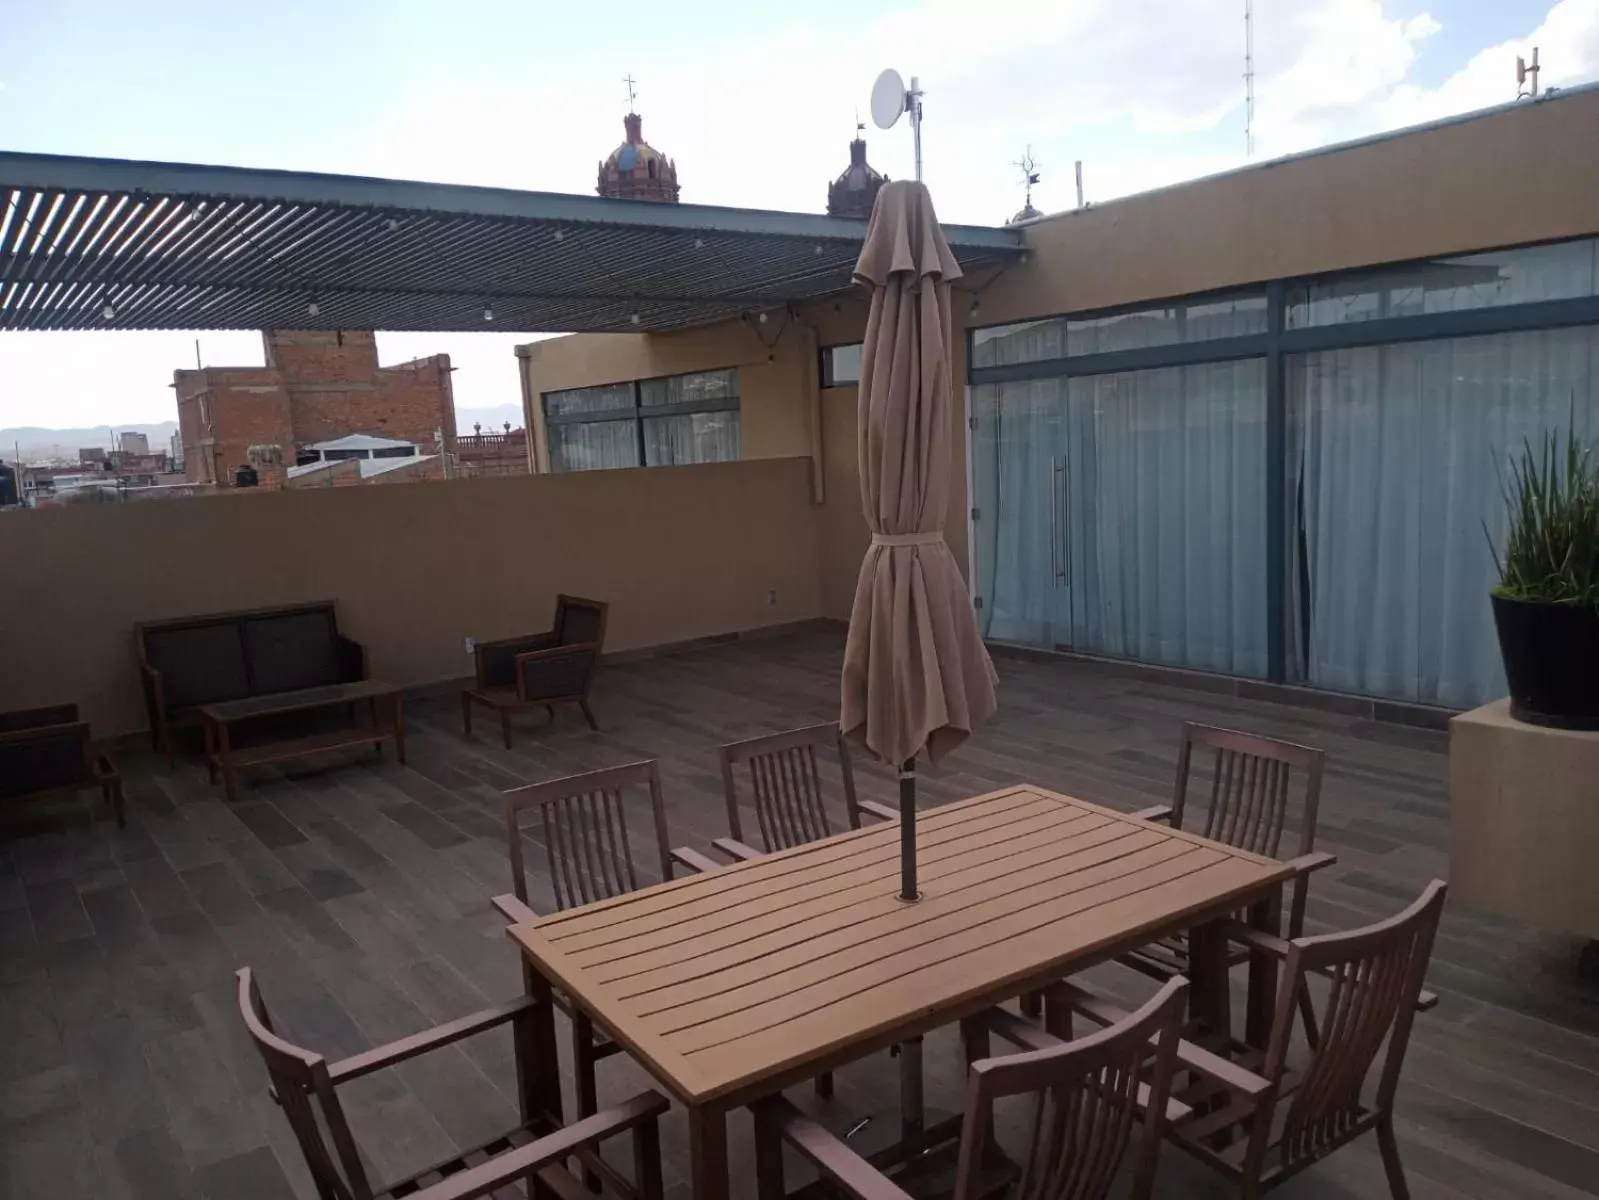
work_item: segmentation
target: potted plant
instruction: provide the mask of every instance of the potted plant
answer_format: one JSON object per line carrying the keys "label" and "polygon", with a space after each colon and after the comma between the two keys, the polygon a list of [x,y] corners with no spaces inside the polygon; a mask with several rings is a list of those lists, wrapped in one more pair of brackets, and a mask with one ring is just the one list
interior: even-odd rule
{"label": "potted plant", "polygon": [[1492,546],[1500,580],[1491,595],[1495,623],[1510,694],[1512,716],[1529,723],[1571,729],[1599,729],[1599,464],[1590,448],[1579,444],[1573,420],[1564,435],[1550,430],[1536,449],[1529,440],[1509,464],[1509,475],[1501,480],[1510,524],[1501,550]]}

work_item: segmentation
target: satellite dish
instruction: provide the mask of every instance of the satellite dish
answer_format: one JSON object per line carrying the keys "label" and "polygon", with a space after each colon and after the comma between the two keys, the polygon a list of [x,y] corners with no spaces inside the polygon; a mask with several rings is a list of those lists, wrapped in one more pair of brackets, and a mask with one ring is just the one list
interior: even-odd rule
{"label": "satellite dish", "polygon": [[872,90],[871,101],[871,110],[874,122],[880,128],[886,130],[893,127],[906,110],[907,92],[903,79],[895,69],[886,69],[878,77]]}

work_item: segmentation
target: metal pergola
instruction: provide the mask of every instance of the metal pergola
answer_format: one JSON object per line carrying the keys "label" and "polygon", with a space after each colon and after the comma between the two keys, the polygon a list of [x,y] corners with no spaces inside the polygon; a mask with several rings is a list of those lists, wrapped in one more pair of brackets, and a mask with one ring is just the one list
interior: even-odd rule
{"label": "metal pergola", "polygon": [[[674,330],[848,292],[866,222],[808,214],[615,200],[596,197],[320,174],[0,152],[0,330],[325,328],[436,331],[604,332]],[[947,225],[949,243],[967,272],[1001,268],[1021,253],[1020,236],[1013,230]]]}

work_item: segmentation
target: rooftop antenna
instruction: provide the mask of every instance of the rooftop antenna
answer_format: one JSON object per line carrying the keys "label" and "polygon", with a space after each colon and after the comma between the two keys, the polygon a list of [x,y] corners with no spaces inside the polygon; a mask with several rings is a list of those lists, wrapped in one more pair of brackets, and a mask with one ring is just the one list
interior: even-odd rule
{"label": "rooftop antenna", "polygon": [[1084,189],[1083,160],[1075,160],[1075,174],[1077,205],[1078,209],[1085,207]]}
{"label": "rooftop antenna", "polygon": [[1517,99],[1529,97],[1536,99],[1539,94],[1538,76],[1540,71],[1539,58],[1539,48],[1535,46],[1532,50],[1532,56],[1530,65],[1519,55],[1516,60],[1516,72],[1518,88]]}
{"label": "rooftop antenna", "polygon": [[634,113],[636,105],[636,81],[630,74],[622,80],[627,85],[628,92],[629,114]]}
{"label": "rooftop antenna", "polygon": [[1245,48],[1245,65],[1244,78],[1246,85],[1246,110],[1245,114],[1246,158],[1252,158],[1254,151],[1253,122],[1255,102],[1254,84],[1255,80],[1253,57],[1253,0],[1244,0]]}
{"label": "rooftop antenna", "polygon": [[897,71],[887,68],[879,75],[872,90],[871,109],[874,122],[879,128],[886,130],[892,128],[903,113],[910,112],[913,135],[915,174],[917,182],[923,177],[921,139],[922,111],[922,93],[917,77],[912,76],[908,89]]}

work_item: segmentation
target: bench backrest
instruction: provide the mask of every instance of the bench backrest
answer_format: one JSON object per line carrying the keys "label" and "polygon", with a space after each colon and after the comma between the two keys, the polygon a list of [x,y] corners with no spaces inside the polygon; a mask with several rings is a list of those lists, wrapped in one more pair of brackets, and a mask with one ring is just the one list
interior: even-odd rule
{"label": "bench backrest", "polygon": [[59,713],[70,717],[65,723],[44,725],[26,721],[5,722],[13,727],[0,731],[0,799],[8,799],[87,783],[91,778],[89,724],[76,720],[75,706],[63,706]]}
{"label": "bench backrest", "polygon": [[199,705],[341,682],[342,677],[335,609],[331,602],[289,607],[207,615],[138,625],[136,632],[142,662],[161,674],[163,706],[168,714]]}

